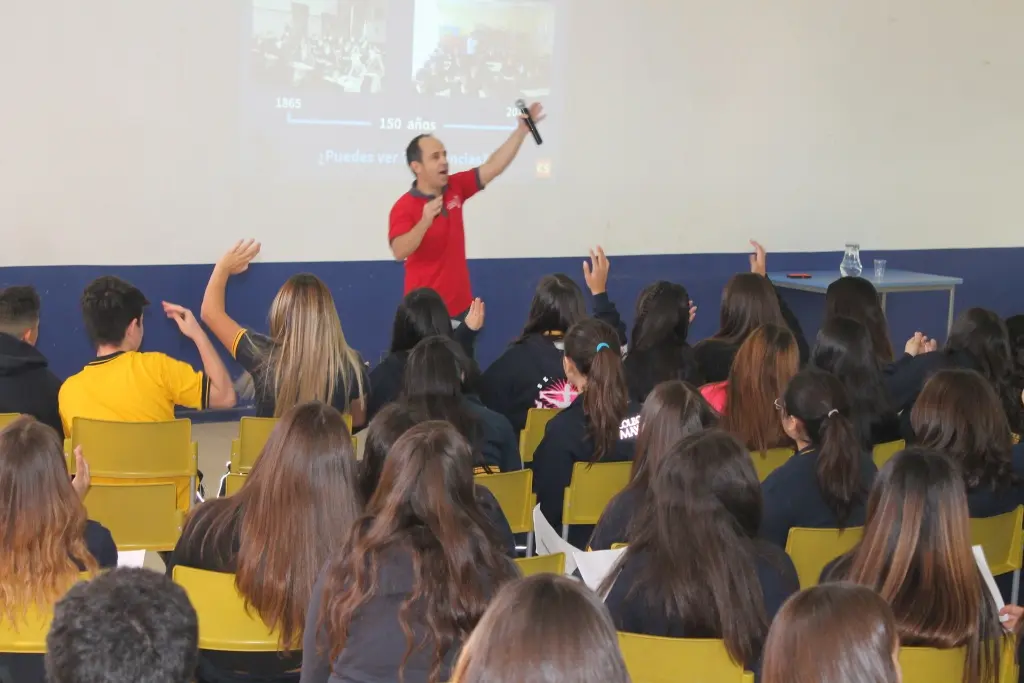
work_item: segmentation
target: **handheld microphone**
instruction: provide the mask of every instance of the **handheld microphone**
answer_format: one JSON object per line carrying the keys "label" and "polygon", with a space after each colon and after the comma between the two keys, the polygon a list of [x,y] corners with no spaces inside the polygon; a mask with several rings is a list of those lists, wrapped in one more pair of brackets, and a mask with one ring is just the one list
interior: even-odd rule
{"label": "handheld microphone", "polygon": [[521,110],[525,117],[526,124],[534,139],[537,145],[541,145],[543,141],[535,123],[524,100],[519,98],[514,105]]}

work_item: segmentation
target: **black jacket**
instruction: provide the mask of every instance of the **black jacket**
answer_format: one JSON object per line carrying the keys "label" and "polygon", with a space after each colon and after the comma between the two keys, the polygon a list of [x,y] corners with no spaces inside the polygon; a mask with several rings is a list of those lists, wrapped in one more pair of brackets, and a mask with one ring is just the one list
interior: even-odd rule
{"label": "black jacket", "polygon": [[12,336],[0,332],[0,413],[18,413],[32,415],[39,421],[54,428],[63,439],[64,434],[58,408],[58,395],[62,382],[48,368],[47,359],[35,347]]}
{"label": "black jacket", "polygon": [[517,437],[505,416],[484,406],[476,395],[466,395],[463,399],[465,407],[476,419],[480,428],[481,443],[479,444],[481,453],[487,465],[501,472],[509,472],[523,469]]}
{"label": "black jacket", "polygon": [[588,550],[604,550],[611,549],[613,545],[628,543],[628,531],[634,515],[644,501],[645,492],[635,488],[627,488],[612,498],[603,512],[594,530],[588,545]]}

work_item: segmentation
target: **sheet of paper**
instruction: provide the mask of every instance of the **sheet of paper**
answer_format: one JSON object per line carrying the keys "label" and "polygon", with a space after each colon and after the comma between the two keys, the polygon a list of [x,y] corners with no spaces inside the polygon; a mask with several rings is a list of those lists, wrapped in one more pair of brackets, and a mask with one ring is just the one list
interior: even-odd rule
{"label": "sheet of paper", "polygon": [[146,550],[133,550],[131,551],[119,551],[117,566],[120,567],[133,567],[140,568],[144,566],[145,556]]}
{"label": "sheet of paper", "polygon": [[[1005,605],[999,589],[996,584],[983,550],[982,546],[976,545],[972,547],[975,561],[981,573],[985,583],[996,605],[997,610],[1001,610]],[[1000,621],[1006,621],[1007,617],[1004,615],[1000,617]]]}
{"label": "sheet of paper", "polygon": [[621,547],[620,549],[583,552],[575,549],[573,556],[582,578],[586,585],[596,592],[605,579],[613,570],[619,559],[626,549]]}
{"label": "sheet of paper", "polygon": [[576,563],[574,557],[574,551],[579,553],[579,550],[561,538],[560,534],[553,528],[544,516],[539,504],[533,509],[535,551],[537,555],[546,555],[560,553],[566,554],[565,574],[571,575],[576,571]]}

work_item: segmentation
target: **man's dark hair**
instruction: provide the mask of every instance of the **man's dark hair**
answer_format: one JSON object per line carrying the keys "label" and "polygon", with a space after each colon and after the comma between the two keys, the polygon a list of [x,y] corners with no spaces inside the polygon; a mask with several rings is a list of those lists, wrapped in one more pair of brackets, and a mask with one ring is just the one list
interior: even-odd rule
{"label": "man's dark hair", "polygon": [[141,320],[144,308],[149,302],[140,290],[129,283],[114,276],[104,276],[95,280],[86,287],[81,299],[81,305],[86,329],[93,344],[98,347],[102,344],[120,344],[124,339],[128,328],[132,321],[137,319]]}
{"label": "man's dark hair", "polygon": [[77,584],[56,605],[54,618],[46,643],[45,667],[48,683],[189,683],[194,678],[198,657],[198,633],[197,616],[184,590],[162,574],[150,570],[137,568],[120,568],[101,575],[90,581]]}
{"label": "man's dark hair", "polygon": [[406,154],[407,165],[411,166],[412,162],[418,162],[422,163],[422,149],[420,143],[423,138],[430,137],[430,134],[420,134],[413,138],[407,147]]}
{"label": "man's dark hair", "polygon": [[18,336],[25,330],[39,323],[40,299],[34,287],[30,286],[13,286],[0,290],[0,332]]}

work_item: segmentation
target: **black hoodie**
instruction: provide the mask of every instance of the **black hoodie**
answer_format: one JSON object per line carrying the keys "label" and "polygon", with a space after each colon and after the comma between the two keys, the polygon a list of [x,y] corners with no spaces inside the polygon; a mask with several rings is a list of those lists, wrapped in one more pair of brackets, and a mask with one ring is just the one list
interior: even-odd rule
{"label": "black hoodie", "polygon": [[62,382],[48,368],[47,359],[34,346],[12,336],[0,332],[0,413],[16,413],[32,415],[41,422],[54,428],[63,439],[64,434],[58,408],[58,395]]}

